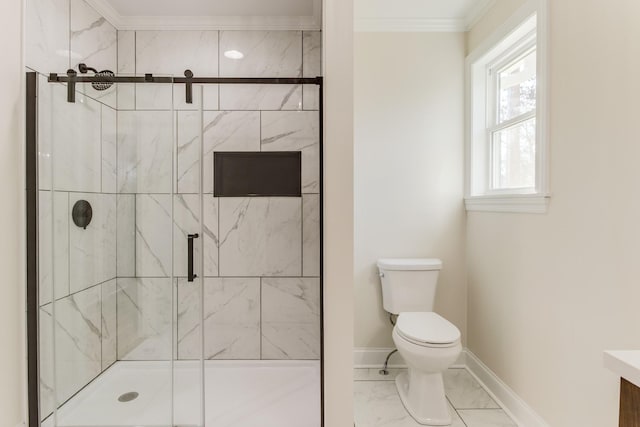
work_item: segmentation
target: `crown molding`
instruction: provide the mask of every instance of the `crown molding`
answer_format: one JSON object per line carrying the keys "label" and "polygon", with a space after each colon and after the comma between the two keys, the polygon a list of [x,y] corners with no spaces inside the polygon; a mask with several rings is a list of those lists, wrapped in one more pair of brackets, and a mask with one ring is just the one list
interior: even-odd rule
{"label": "crown molding", "polygon": [[462,32],[466,31],[465,21],[461,19],[420,18],[357,18],[355,24],[354,28],[356,32]]}
{"label": "crown molding", "polygon": [[495,4],[497,0],[477,0],[474,5],[463,18],[389,18],[356,18],[355,27],[355,31],[360,32],[468,32]]}
{"label": "crown molding", "polygon": [[121,15],[105,0],[86,0],[92,7],[118,30],[300,30],[313,31],[322,29],[322,19],[321,15],[322,5],[322,0],[314,0],[314,16],[308,16],[125,16]]}

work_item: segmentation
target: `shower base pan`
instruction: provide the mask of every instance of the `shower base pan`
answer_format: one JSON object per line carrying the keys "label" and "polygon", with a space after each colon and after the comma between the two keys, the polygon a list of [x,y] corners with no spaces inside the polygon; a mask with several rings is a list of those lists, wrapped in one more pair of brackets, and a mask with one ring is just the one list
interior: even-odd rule
{"label": "shower base pan", "polygon": [[[200,380],[202,373],[200,362],[182,361],[175,362],[172,376],[170,362],[119,361],[109,368],[58,410],[56,427],[138,427],[201,426],[202,414],[201,393],[203,388]],[[205,378],[204,391],[205,427],[320,427],[320,362],[314,361],[204,361]],[[42,423],[42,427],[54,427],[53,415]]]}

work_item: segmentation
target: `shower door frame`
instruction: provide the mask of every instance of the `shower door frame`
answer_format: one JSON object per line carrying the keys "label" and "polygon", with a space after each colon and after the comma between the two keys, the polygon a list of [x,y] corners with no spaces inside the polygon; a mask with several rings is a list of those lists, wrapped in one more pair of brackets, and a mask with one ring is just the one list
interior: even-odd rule
{"label": "shower door frame", "polygon": [[[38,193],[39,189],[38,162],[38,72],[26,72],[26,129],[25,146],[26,168],[26,287],[27,369],[28,427],[41,427],[40,398],[39,294],[39,210]],[[320,426],[324,427],[324,398],[325,394],[324,375],[324,196],[324,134],[323,119],[324,115],[323,84],[323,77],[307,78],[247,78],[225,77],[194,77],[190,70],[185,70],[185,77],[155,77],[151,74],[147,74],[143,77],[101,76],[79,76],[70,69],[65,77],[54,73],[49,74],[48,83],[66,83],[68,87],[68,102],[75,102],[75,83],[86,83],[185,84],[187,104],[192,102],[192,84],[219,84],[310,85],[318,85],[319,143],[319,198],[320,268],[320,411]]]}

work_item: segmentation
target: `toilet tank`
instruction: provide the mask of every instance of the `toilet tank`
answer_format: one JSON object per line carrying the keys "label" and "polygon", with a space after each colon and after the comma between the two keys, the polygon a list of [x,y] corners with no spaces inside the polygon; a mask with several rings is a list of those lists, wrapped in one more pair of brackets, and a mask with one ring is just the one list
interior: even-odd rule
{"label": "toilet tank", "polygon": [[433,312],[438,277],[443,263],[438,259],[379,259],[377,264],[381,280],[383,301],[383,306],[386,311],[393,314],[399,314],[403,312]]}

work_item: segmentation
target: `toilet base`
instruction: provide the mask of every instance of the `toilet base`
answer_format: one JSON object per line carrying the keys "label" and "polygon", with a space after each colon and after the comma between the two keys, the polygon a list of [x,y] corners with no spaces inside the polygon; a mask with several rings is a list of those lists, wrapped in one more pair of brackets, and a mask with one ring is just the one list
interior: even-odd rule
{"label": "toilet base", "polygon": [[[396,384],[400,398],[407,412],[420,424],[428,426],[447,426],[453,423],[445,395],[442,373],[433,373],[429,374],[421,373],[413,373],[412,379],[415,384],[410,384],[410,375],[406,371],[397,376],[396,380]],[[415,387],[410,394],[410,386]]]}

